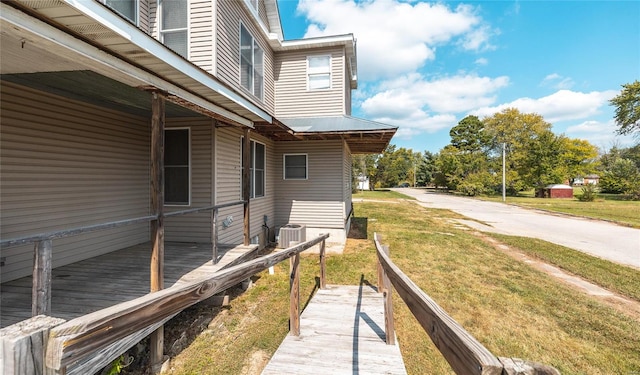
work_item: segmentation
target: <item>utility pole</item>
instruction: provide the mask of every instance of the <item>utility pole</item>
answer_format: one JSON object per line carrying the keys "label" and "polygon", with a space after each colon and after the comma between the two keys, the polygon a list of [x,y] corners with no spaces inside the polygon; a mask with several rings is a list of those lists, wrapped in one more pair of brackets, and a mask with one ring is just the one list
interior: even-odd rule
{"label": "utility pole", "polygon": [[505,164],[506,158],[505,156],[506,152],[506,143],[503,142],[502,149],[502,198],[503,202],[506,202],[506,162]]}

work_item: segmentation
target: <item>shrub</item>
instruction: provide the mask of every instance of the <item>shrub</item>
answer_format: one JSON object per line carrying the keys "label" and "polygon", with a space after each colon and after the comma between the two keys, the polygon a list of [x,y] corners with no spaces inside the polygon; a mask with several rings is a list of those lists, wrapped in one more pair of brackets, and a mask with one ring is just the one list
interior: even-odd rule
{"label": "shrub", "polygon": [[587,184],[581,188],[582,192],[582,194],[578,196],[579,201],[588,202],[593,202],[597,197],[597,190],[594,184]]}

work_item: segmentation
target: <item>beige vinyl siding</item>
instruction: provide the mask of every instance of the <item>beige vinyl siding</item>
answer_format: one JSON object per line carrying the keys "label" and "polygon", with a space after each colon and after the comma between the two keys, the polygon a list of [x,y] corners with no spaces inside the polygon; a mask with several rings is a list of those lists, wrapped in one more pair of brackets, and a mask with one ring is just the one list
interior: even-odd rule
{"label": "beige vinyl siding", "polygon": [[[1,86],[0,169],[0,192],[1,210],[0,237],[6,239],[149,215],[149,147],[150,141],[148,120],[55,96],[3,81]],[[53,266],[56,267],[147,241],[149,237],[149,224],[141,224],[61,239],[53,240]],[[2,256],[6,258],[6,265],[1,269],[2,282],[31,274],[33,245],[2,249]]]}
{"label": "beige vinyl siding", "polygon": [[[274,55],[265,37],[256,26],[239,0],[237,1],[218,1],[216,12],[216,50],[215,55],[216,77],[222,81],[237,89],[269,113],[274,113],[274,86],[273,63]],[[240,68],[239,43],[240,26],[241,22],[258,42],[264,53],[264,98],[261,102],[240,85]]]}
{"label": "beige vinyl siding", "polygon": [[[216,181],[216,204],[221,204],[239,201],[242,199],[241,192],[241,164],[240,153],[242,130],[236,127],[216,127],[215,141]],[[243,206],[239,205],[220,210],[218,219],[219,221],[219,242],[223,244],[238,244],[243,243]],[[222,221],[231,216],[233,220],[230,226],[226,228],[222,226]]]}
{"label": "beige vinyl siding", "polygon": [[150,33],[149,2],[150,0],[139,0],[138,27],[143,31],[148,34]]}
{"label": "beige vinyl siding", "polygon": [[[191,192],[191,206],[166,206],[164,211],[169,212],[183,209],[204,207],[212,205],[212,191],[211,187],[212,175],[212,155],[213,119],[199,117],[195,118],[166,119],[166,128],[190,128]],[[165,240],[183,242],[211,242],[211,213],[199,213],[167,218],[165,222]]]}
{"label": "beige vinyl siding", "polygon": [[344,211],[344,220],[348,219],[347,215],[349,215],[351,211],[352,193],[352,185],[353,181],[352,174],[352,156],[348,146],[345,141],[343,148],[343,189]]}
{"label": "beige vinyl siding", "polygon": [[192,0],[190,3],[190,36],[189,55],[192,62],[201,68],[209,72],[213,72],[214,66],[214,33],[215,29],[214,22],[214,13],[213,2],[210,0]]}
{"label": "beige vinyl siding", "polygon": [[271,26],[269,23],[266,6],[264,1],[258,1],[258,11],[259,17],[262,23],[266,26],[268,30],[271,30]]}
{"label": "beige vinyl siding", "polygon": [[265,193],[264,197],[259,197],[251,199],[250,204],[250,229],[251,237],[258,235],[262,236],[263,232],[264,216],[267,215],[267,225],[270,230],[270,235],[272,238],[275,228],[275,194],[277,186],[276,183],[276,170],[277,158],[274,143],[266,138],[255,134],[251,134],[250,139],[265,145],[266,162],[265,169]]}
{"label": "beige vinyl siding", "polygon": [[[304,224],[310,227],[325,228],[344,228],[343,175],[343,146],[342,141],[302,141],[300,142],[281,142],[277,144],[277,157],[279,161],[276,169],[278,184],[278,188],[276,192],[276,226],[281,226],[288,223]],[[308,180],[283,180],[283,154],[307,153],[308,169]]]}
{"label": "beige vinyl siding", "polygon": [[[216,129],[216,204],[222,204],[242,200],[241,183],[241,142],[243,134],[242,129],[234,127],[221,127]],[[263,234],[264,215],[267,215],[267,224],[273,233],[275,222],[276,173],[277,158],[273,142],[256,134],[250,134],[250,139],[264,144],[266,156],[265,185],[265,196],[251,199],[250,204],[250,237],[259,236]],[[226,244],[239,244],[244,242],[244,213],[243,206],[239,205],[221,210],[219,214],[219,242]],[[233,217],[233,222],[227,229],[220,223],[229,216]]]}
{"label": "beige vinyl siding", "polygon": [[[344,69],[345,73],[345,86],[344,84],[345,92],[345,114],[350,116],[351,114],[352,116],[352,92],[350,83],[350,78],[349,73],[347,68]],[[346,56],[344,60],[345,62],[346,65]]]}
{"label": "beige vinyl siding", "polygon": [[149,32],[155,39],[159,40],[159,33],[158,10],[158,0],[148,0],[149,6]]}
{"label": "beige vinyl siding", "polygon": [[[280,53],[276,54],[275,67],[275,95],[276,101],[275,116],[283,118],[290,117],[307,117],[341,115],[346,114],[345,95],[345,57],[343,48],[334,48],[330,49],[319,49]],[[331,55],[331,89],[307,90],[307,56]]]}

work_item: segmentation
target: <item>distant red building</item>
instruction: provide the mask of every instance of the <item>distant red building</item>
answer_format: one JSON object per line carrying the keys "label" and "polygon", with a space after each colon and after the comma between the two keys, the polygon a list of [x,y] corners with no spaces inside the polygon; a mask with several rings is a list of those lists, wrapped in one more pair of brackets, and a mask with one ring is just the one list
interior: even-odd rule
{"label": "distant red building", "polygon": [[573,189],[571,186],[562,184],[552,184],[554,185],[549,185],[545,187],[546,193],[546,197],[553,198],[573,198]]}

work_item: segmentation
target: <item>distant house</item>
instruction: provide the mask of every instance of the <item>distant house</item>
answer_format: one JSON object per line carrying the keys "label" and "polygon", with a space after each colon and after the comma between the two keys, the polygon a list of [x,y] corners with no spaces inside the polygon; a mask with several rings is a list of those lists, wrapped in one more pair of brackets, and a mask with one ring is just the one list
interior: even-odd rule
{"label": "distant house", "polygon": [[361,174],[357,176],[358,182],[358,187],[357,185],[358,190],[369,190],[370,188],[369,182],[370,183],[368,176]]}
{"label": "distant house", "polygon": [[590,184],[593,185],[598,185],[600,177],[598,177],[600,176],[595,174],[591,174],[584,177],[584,185]]}

